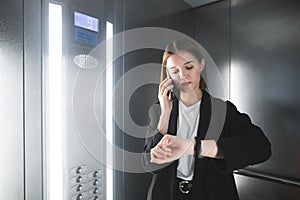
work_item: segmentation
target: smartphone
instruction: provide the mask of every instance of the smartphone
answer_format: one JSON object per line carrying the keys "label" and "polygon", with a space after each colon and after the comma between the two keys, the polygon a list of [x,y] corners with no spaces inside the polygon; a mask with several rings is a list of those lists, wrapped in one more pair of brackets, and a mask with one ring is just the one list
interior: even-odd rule
{"label": "smartphone", "polygon": [[[174,98],[174,93],[173,88],[169,90],[167,94],[169,100],[172,101]],[[169,73],[167,69],[166,70],[167,79],[170,80],[171,79]]]}

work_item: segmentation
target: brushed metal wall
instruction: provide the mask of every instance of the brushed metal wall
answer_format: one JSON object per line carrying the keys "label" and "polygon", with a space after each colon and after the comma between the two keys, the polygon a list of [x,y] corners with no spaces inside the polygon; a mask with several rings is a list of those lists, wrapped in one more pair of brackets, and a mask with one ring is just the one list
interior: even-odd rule
{"label": "brushed metal wall", "polygon": [[23,59],[23,0],[6,0],[4,1],[0,1],[0,97],[0,120],[1,124],[0,129],[0,134],[1,138],[0,143],[1,156],[0,169],[2,173],[0,184],[0,199],[24,199],[24,155],[23,122],[24,118],[23,113]]}
{"label": "brushed metal wall", "polygon": [[41,1],[29,0],[21,1],[17,0],[0,2],[0,94],[1,98],[0,111],[0,120],[1,124],[0,133],[1,134],[0,147],[2,153],[1,160],[0,169],[2,173],[0,184],[0,199],[42,199],[43,195],[43,183],[42,174],[43,170],[42,161],[42,79],[42,46],[41,42],[42,34],[42,10]]}
{"label": "brushed metal wall", "polygon": [[298,200],[299,198],[300,192],[299,187],[270,180],[267,180],[260,177],[250,177],[242,175],[236,174],[234,176],[237,183],[237,187],[239,194],[239,196],[240,200],[283,200],[281,199]]}
{"label": "brushed metal wall", "polygon": [[[300,163],[299,155],[300,151],[298,141],[300,141],[300,129],[299,125],[300,121],[300,96],[298,90],[300,69],[298,65],[300,61],[299,55],[300,47],[299,29],[300,25],[299,19],[300,15],[299,11],[300,7],[299,1],[291,0],[284,1],[274,0],[251,0],[237,1],[235,0],[231,2],[231,16],[232,20],[231,29],[231,70],[230,79],[231,83],[230,92],[232,101],[243,111],[249,113],[255,123],[261,127],[272,143],[272,156],[267,162],[247,168],[248,172],[258,172],[259,175],[254,178],[238,175],[236,180],[238,187],[241,199],[270,199],[279,200],[283,198],[295,200],[300,198],[300,173],[299,169]],[[266,181],[264,177],[268,177]]]}
{"label": "brushed metal wall", "polygon": [[297,180],[300,182],[300,173],[299,168],[300,164],[299,153],[300,129],[299,125],[300,121],[300,95],[298,87],[300,70],[299,65],[300,39],[299,35],[300,27],[300,2],[293,0],[280,1],[280,0],[246,0],[242,1],[232,1],[232,9],[231,16],[232,20],[231,31],[231,84],[230,91],[232,101],[243,111],[249,113],[255,123],[261,127],[272,143],[272,157],[266,162],[250,169],[272,174],[283,178]]}
{"label": "brushed metal wall", "polygon": [[[298,146],[299,136],[300,110],[299,103],[300,97],[297,87],[300,71],[298,66],[299,60],[298,52],[300,51],[299,24],[299,15],[300,2],[291,0],[286,1],[268,0],[263,1],[255,0],[234,0],[225,1],[198,8],[197,17],[200,25],[196,28],[199,41],[203,41],[222,70],[229,76],[224,76],[228,87],[230,100],[234,102],[240,111],[248,113],[253,121],[261,127],[272,143],[273,155],[267,162],[246,168],[242,173],[235,175],[239,193],[241,199],[251,199],[255,200],[268,199],[281,199],[285,197],[296,199],[300,198],[299,181],[299,150]],[[222,13],[213,11],[225,9],[227,3],[231,7],[228,13],[229,21],[217,19]]]}
{"label": "brushed metal wall", "polygon": [[42,19],[42,2],[35,0],[24,0],[24,125],[24,145],[25,153],[24,151],[25,159],[24,165],[25,187],[25,199],[39,200],[43,198],[43,146],[42,141],[43,137],[42,122],[42,67],[42,23]]}
{"label": "brushed metal wall", "polygon": [[[229,99],[230,68],[230,20],[230,0],[217,2],[212,4],[197,8],[194,10],[195,14],[195,20],[194,24],[195,28],[195,39],[205,48],[212,58],[216,64],[221,75],[226,99]],[[222,87],[222,85],[218,85],[218,87]],[[207,66],[208,69],[211,66]]]}

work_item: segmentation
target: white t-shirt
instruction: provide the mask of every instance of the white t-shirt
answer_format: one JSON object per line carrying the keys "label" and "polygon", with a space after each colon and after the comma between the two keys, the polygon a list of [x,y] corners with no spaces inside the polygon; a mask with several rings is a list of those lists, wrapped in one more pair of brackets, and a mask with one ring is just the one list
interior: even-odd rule
{"label": "white t-shirt", "polygon": [[[192,139],[196,137],[198,128],[200,113],[200,108],[201,100],[198,101],[198,102],[191,106],[187,107],[182,103],[184,102],[179,101],[179,111],[177,127],[177,136],[184,138]],[[179,161],[177,169],[177,177],[186,180],[192,180],[193,178],[194,164],[194,156],[192,155],[187,155],[189,156],[184,156],[179,159]]]}

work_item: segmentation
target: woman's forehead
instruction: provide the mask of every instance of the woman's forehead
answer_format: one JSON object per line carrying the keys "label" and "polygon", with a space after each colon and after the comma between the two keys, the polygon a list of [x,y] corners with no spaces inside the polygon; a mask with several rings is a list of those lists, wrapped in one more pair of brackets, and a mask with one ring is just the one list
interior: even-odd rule
{"label": "woman's forehead", "polygon": [[185,64],[192,62],[197,64],[198,62],[198,61],[191,53],[183,51],[181,51],[177,53],[172,55],[167,59],[166,66],[169,68],[177,66],[177,67],[182,66]]}

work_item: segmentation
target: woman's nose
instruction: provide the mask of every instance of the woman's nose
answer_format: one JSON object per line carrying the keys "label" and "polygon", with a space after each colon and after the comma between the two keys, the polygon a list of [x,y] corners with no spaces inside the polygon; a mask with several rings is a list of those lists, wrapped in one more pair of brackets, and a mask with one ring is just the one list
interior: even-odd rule
{"label": "woman's nose", "polygon": [[179,73],[179,78],[182,79],[186,78],[186,74],[184,70],[180,70]]}

